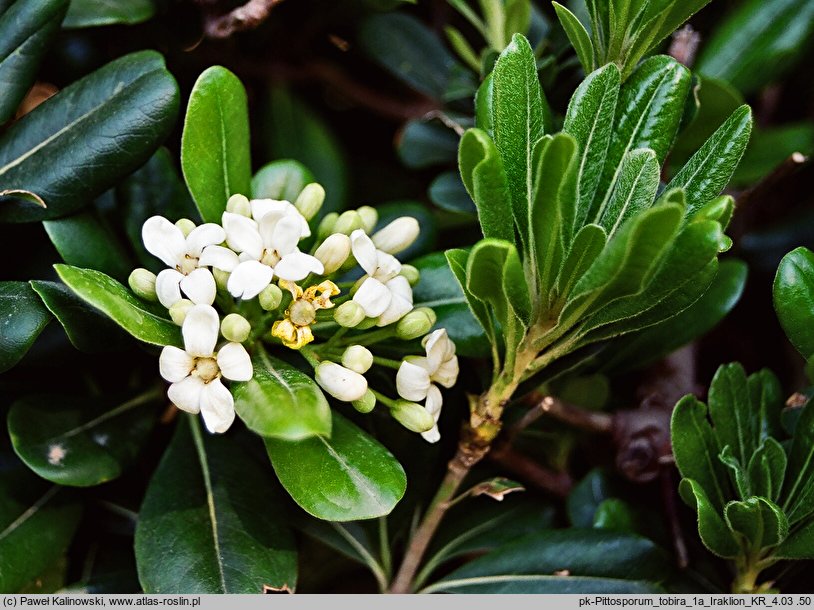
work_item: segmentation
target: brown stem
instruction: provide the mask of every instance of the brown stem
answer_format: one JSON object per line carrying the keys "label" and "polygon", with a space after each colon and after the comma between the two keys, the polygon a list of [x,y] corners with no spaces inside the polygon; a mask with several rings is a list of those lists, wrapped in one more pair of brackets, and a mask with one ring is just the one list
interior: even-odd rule
{"label": "brown stem", "polygon": [[489,454],[489,459],[530,485],[560,498],[567,497],[573,486],[573,480],[567,472],[558,472],[548,469],[529,457],[515,450],[507,443],[502,443],[498,446],[495,446]]}
{"label": "brown stem", "polygon": [[613,415],[591,411],[572,405],[552,396],[541,397],[536,393],[529,396],[536,406],[526,414],[515,427],[521,429],[527,426],[544,414],[548,415],[576,428],[590,432],[609,433],[613,427]]}
{"label": "brown stem", "polygon": [[227,38],[237,32],[256,28],[267,19],[272,9],[284,0],[251,0],[223,15],[206,15],[204,22],[204,32],[210,38]]}

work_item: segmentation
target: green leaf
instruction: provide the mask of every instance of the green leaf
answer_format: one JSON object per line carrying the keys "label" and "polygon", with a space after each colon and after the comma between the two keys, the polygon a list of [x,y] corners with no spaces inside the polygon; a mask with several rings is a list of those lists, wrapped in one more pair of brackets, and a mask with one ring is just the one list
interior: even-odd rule
{"label": "green leaf", "polygon": [[566,300],[575,284],[587,271],[591,267],[606,245],[607,236],[603,228],[593,223],[582,227],[576,235],[566,258],[561,266],[557,280],[556,293],[561,300]]}
{"label": "green leaf", "polygon": [[698,209],[720,193],[729,181],[745,149],[748,142],[752,124],[751,109],[747,106],[740,106],[688,161],[667,186],[668,190],[675,187],[684,187],[687,198],[687,215],[691,217]]}
{"label": "green leaf", "polygon": [[486,304],[467,290],[466,270],[468,263],[469,251],[461,249],[451,249],[444,252],[449,267],[456,279],[461,289],[471,313],[478,322],[485,333],[492,348],[493,353],[497,358],[497,339],[495,330],[489,310]]}
{"label": "green leaf", "polygon": [[[81,508],[72,491],[47,483],[24,468],[17,467],[0,469],[0,590],[10,593],[18,591],[41,574],[67,550],[79,522],[81,514]],[[9,464],[3,455],[1,463]]]}
{"label": "green leaf", "polygon": [[602,502],[616,495],[618,491],[615,487],[614,482],[604,470],[596,468],[588,472],[582,480],[574,486],[567,499],[566,506],[569,522],[574,527],[587,529],[593,527],[596,512]]}
{"label": "green leaf", "polygon": [[789,524],[781,509],[773,503],[763,497],[755,497],[742,501],[735,501],[728,503],[724,510],[724,514],[727,525],[735,532],[744,538],[748,547],[757,550],[774,546],[780,543],[787,537],[789,530]]}
{"label": "green leaf", "polygon": [[790,341],[806,360],[814,356],[814,253],[803,246],[786,254],[779,264],[773,287],[774,307],[782,327]]}
{"label": "green leaf", "polygon": [[773,438],[766,438],[758,449],[752,456],[747,467],[747,473],[751,491],[755,496],[763,496],[773,501],[778,500],[782,489],[787,463],[787,456],[781,444]]}
{"label": "green leaf", "polygon": [[254,176],[251,181],[251,193],[253,198],[267,198],[294,202],[304,187],[308,184],[316,181],[315,177],[307,168],[297,161],[291,160],[279,160],[264,165]]}
{"label": "green leaf", "polygon": [[609,64],[589,74],[576,90],[569,103],[563,130],[573,136],[579,145],[580,157],[578,172],[578,199],[576,207],[576,226],[581,226],[589,215],[593,200],[599,186],[613,129],[613,122],[620,89],[620,73],[615,64]]}
{"label": "green leaf", "polygon": [[480,70],[480,61],[477,54],[460,31],[454,27],[450,26],[445,26],[444,32],[450,45],[464,62],[472,69],[478,73]]}
{"label": "green leaf", "polygon": [[404,494],[406,487],[405,472],[397,460],[379,443],[338,413],[334,412],[332,438],[317,437],[299,441],[289,441],[267,438],[265,442],[274,469],[281,483],[296,502],[307,512],[318,518],[335,521],[347,521],[374,518],[389,514]]}
{"label": "green leaf", "polygon": [[138,299],[124,286],[101,272],[59,264],[54,266],[62,281],[82,299],[107,315],[115,322],[134,337],[144,342],[160,346],[169,345],[181,346],[180,328],[170,321],[152,312],[157,309]]}
{"label": "green leaf", "polygon": [[413,287],[414,307],[431,307],[437,316],[435,328],[445,328],[450,337],[456,343],[456,354],[469,357],[485,357],[489,354],[483,329],[473,315],[468,305],[462,289],[451,270],[443,252],[435,252],[411,262],[420,271],[420,281]]}
{"label": "green leaf", "polygon": [[535,143],[545,134],[544,111],[545,103],[537,74],[535,58],[529,42],[521,35],[515,35],[509,45],[500,55],[495,65],[493,76],[492,120],[495,144],[503,162],[510,192],[514,219],[524,248],[528,249],[530,244],[529,223],[530,206],[533,196],[534,161],[533,156]]}
{"label": "green leaf", "polygon": [[773,557],[780,559],[789,559],[793,560],[806,559],[814,559],[814,521],[809,520],[803,526],[791,531],[788,536],[773,552]]}
{"label": "green leaf", "polygon": [[761,181],[783,162],[795,153],[800,153],[809,157],[814,150],[814,123],[806,121],[767,128],[760,128],[756,126],[743,157],[731,181],[732,186],[748,187]]}
{"label": "green leaf", "polygon": [[25,282],[14,282],[6,281],[0,283],[0,351],[0,373],[9,370],[19,362],[51,319],[51,315],[32,288]]}
{"label": "green leaf", "polygon": [[152,0],[71,0],[69,10],[62,24],[63,28],[69,29],[91,27],[116,24],[124,24],[129,25],[141,23],[151,18],[155,12],[155,6]]}
{"label": "green leaf", "polygon": [[594,50],[588,33],[585,28],[576,16],[564,6],[556,2],[552,2],[557,16],[568,38],[575,50],[583,70],[586,74],[590,73],[594,68]]}
{"label": "green leaf", "polygon": [[469,216],[477,215],[477,208],[474,204],[460,176],[458,171],[448,171],[440,174],[431,182],[428,191],[428,196],[434,204],[443,210],[457,214],[465,214]]}
{"label": "green leaf", "polygon": [[98,270],[121,281],[125,281],[133,267],[129,255],[109,228],[95,210],[85,210],[73,215],[42,223],[50,239],[65,263],[73,266]]}
{"label": "green leaf", "polygon": [[761,442],[771,437],[782,438],[781,413],[785,406],[785,396],[781,385],[777,377],[769,369],[763,369],[749,376],[748,383],[752,407],[751,413],[753,418],[757,418],[756,426],[759,431],[759,438]]}
{"label": "green leaf", "polygon": [[16,110],[35,80],[38,67],[53,38],[59,30],[60,24],[67,9],[68,0],[16,0],[18,1],[0,3],[0,81],[3,85],[3,92],[0,98],[0,124],[4,124],[14,116]]}
{"label": "green leaf", "polygon": [[621,162],[615,184],[607,201],[607,207],[597,210],[598,222],[606,231],[610,238],[630,218],[638,213],[647,209],[653,205],[660,183],[660,167],[654,151],[647,149],[636,149],[628,152]]}
{"label": "green leaf", "polygon": [[13,203],[0,207],[0,221],[23,222],[55,218],[76,211],[146,162],[172,128],[178,108],[178,92],[176,82],[166,69],[162,57],[154,51],[141,51],[117,59],[67,87],[12,125],[0,138],[0,182],[4,188],[29,190],[39,196],[48,205],[46,209]]}
{"label": "green leaf", "polygon": [[[650,541],[636,536],[600,530],[545,530],[499,548],[459,568],[421,592],[492,593],[632,593],[656,592],[662,589],[655,583],[665,579],[673,568],[667,555]],[[565,569],[570,573],[566,576],[554,574]]]}
{"label": "green leaf", "polygon": [[234,194],[249,195],[251,182],[251,170],[248,109],[245,89],[239,79],[230,71],[220,66],[213,66],[204,71],[197,80],[190,95],[184,124],[181,147],[181,164],[185,180],[204,221],[219,223],[229,197]]}
{"label": "green leaf", "polygon": [[814,3],[810,0],[778,0],[768,3],[757,0],[750,0],[738,5],[714,30],[711,36],[705,43],[696,69],[703,74],[726,80],[745,94],[751,94],[769,83],[778,81],[804,57],[814,29]]}
{"label": "green leaf", "polygon": [[754,415],[760,412],[752,407],[746,373],[740,364],[734,363],[720,366],[710,384],[708,402],[710,415],[715,426],[715,434],[721,447],[730,446],[739,464],[745,467],[759,444],[759,422]]}
{"label": "green leaf", "polygon": [[29,283],[48,309],[57,319],[64,329],[70,341],[78,350],[89,353],[119,351],[131,346],[130,337],[106,315],[89,305],[62,283],[33,280]]}
{"label": "green leaf", "polygon": [[45,479],[61,485],[84,487],[98,485],[118,478],[134,461],[152,429],[157,413],[157,407],[163,406],[160,392],[150,392],[125,401],[115,401],[108,399],[67,397],[59,395],[39,395],[26,397],[16,401],[10,409],[8,419],[9,434],[15,451],[28,467]]}
{"label": "green leaf", "polygon": [[601,529],[633,534],[637,533],[636,522],[637,516],[628,503],[618,498],[608,498],[600,503],[594,516],[593,527]]}
{"label": "green leaf", "polygon": [[264,437],[271,437],[294,441],[314,436],[331,436],[331,414],[330,407],[324,395],[313,379],[283,361],[270,358],[261,348],[255,355],[253,377],[250,381],[232,384],[236,412],[251,430]]}
{"label": "green leaf", "polygon": [[742,552],[733,532],[726,524],[722,516],[722,507],[716,507],[708,497],[705,488],[697,482],[691,479],[686,478],[681,481],[679,488],[680,494],[686,503],[695,509],[698,514],[698,532],[703,543],[712,553],[725,558],[734,558],[739,556]]}
{"label": "green leaf", "polygon": [[457,157],[460,138],[453,130],[437,121],[417,119],[407,122],[399,137],[397,144],[397,150],[399,158],[406,167],[418,169],[439,165],[447,165],[455,161]]}
{"label": "green leaf", "polygon": [[467,191],[478,209],[478,217],[484,237],[492,237],[514,242],[514,224],[512,220],[512,201],[507,178],[502,159],[494,142],[483,130],[473,128],[466,131],[460,141],[459,154],[459,165],[462,179]]}
{"label": "green leaf", "polygon": [[281,502],[275,495],[273,477],[246,453],[236,439],[202,434],[196,415],[179,420],[176,433],[148,487],[136,527],[135,548],[140,581],[146,593],[263,593],[265,586],[295,589],[297,575],[297,562],[293,539],[279,508]]}
{"label": "green leaf", "polygon": [[814,401],[808,401],[804,407],[796,425],[788,460],[788,465],[784,485],[781,504],[788,518],[790,524],[794,525],[814,512]]}

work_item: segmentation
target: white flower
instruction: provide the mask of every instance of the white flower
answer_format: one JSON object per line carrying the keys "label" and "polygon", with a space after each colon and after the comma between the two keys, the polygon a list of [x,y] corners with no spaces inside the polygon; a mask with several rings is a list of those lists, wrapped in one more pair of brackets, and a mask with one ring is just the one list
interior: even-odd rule
{"label": "white flower", "polygon": [[334,233],[326,238],[320,246],[315,250],[314,255],[324,266],[324,273],[328,275],[338,270],[345,262],[349,256],[351,251],[351,242],[348,236],[341,233]]}
{"label": "white flower", "polygon": [[170,345],[164,347],[159,362],[161,376],[171,383],[168,392],[169,399],[180,409],[194,414],[201,413],[208,431],[215,433],[225,432],[231,425],[235,417],[234,400],[231,393],[222,383],[221,377],[235,381],[248,381],[252,376],[252,366],[250,358],[244,347],[238,343],[227,343],[215,352],[219,326],[218,314],[210,305],[195,305],[187,314],[182,327],[185,350]]}
{"label": "white flower", "polygon": [[[447,388],[455,384],[459,371],[458,359],[455,353],[455,344],[449,338],[445,329],[439,329],[426,336],[423,342],[427,357],[409,357],[403,361],[397,373],[396,382],[398,394],[406,400],[415,401],[425,400],[425,407],[437,422],[439,418],[443,401],[440,389],[434,384],[437,383]],[[436,442],[440,437],[437,425],[421,435],[429,442]]]}
{"label": "white flower", "polygon": [[412,290],[407,279],[400,275],[401,263],[392,255],[377,249],[370,237],[359,229],[351,233],[351,244],[354,257],[368,275],[354,295],[353,300],[363,308],[367,317],[377,318],[376,326],[385,326],[399,320],[413,308]]}
{"label": "white flower", "polygon": [[394,220],[371,236],[371,238],[374,244],[378,249],[391,254],[396,254],[404,250],[414,243],[418,237],[420,230],[419,222],[413,217],[405,216]]}
{"label": "white flower", "polygon": [[182,298],[181,291],[195,304],[213,304],[216,292],[216,284],[211,272],[204,268],[208,264],[201,261],[203,251],[225,240],[226,234],[221,226],[211,223],[206,223],[195,228],[185,237],[181,229],[162,216],[154,216],[146,220],[142,228],[142,238],[146,249],[171,268],[158,273],[155,287],[158,299],[167,309]]}
{"label": "white flower", "polygon": [[322,388],[332,396],[342,401],[351,402],[358,400],[365,396],[368,389],[367,381],[363,375],[330,361],[323,361],[315,368],[315,380]]}
{"label": "white flower", "polygon": [[[228,246],[241,255],[227,254],[228,250],[221,248],[224,252],[217,251],[218,260],[211,259],[211,264],[217,268],[231,273],[227,283],[227,290],[236,298],[250,299],[258,295],[271,281],[275,275],[288,281],[301,281],[311,273],[323,274],[323,265],[317,258],[299,251],[297,245],[301,238],[310,234],[307,222],[291,204],[269,200],[256,200],[251,202],[254,216],[259,217],[258,221],[227,212],[222,215]],[[267,205],[284,203],[289,206]],[[261,217],[264,207],[268,209]]]}

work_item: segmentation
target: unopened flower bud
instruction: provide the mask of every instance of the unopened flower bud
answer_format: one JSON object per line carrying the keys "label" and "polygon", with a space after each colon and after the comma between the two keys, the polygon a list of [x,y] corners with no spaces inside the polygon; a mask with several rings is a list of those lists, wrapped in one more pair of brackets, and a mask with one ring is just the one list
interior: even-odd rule
{"label": "unopened flower bud", "polygon": [[221,333],[226,340],[239,343],[243,342],[249,337],[251,330],[251,324],[242,316],[236,313],[232,313],[223,318],[221,325]]}
{"label": "unopened flower bud", "polygon": [[134,294],[143,299],[149,301],[154,302],[158,300],[155,287],[156,283],[156,275],[144,268],[137,268],[129,274],[128,283]]}
{"label": "unopened flower bud", "polygon": [[333,233],[342,233],[346,235],[350,235],[355,230],[362,228],[363,224],[362,218],[356,210],[349,210],[342,213],[337,219],[333,227]]}
{"label": "unopened flower bud", "polygon": [[247,197],[241,194],[234,194],[228,199],[226,207],[226,211],[247,217],[251,217],[251,205]]}
{"label": "unopened flower bud", "polygon": [[358,304],[353,301],[347,301],[336,308],[334,315],[334,319],[341,327],[353,328],[359,325],[365,318],[365,314],[363,308]]}
{"label": "unopened flower bud", "polygon": [[299,211],[307,220],[311,220],[318,213],[322,206],[325,198],[325,191],[321,184],[315,183],[310,183],[304,187],[294,204]]}
{"label": "unopened flower bud", "polygon": [[377,248],[387,253],[394,254],[401,252],[413,244],[419,235],[420,229],[418,221],[414,217],[404,216],[394,220],[371,236],[372,241]]}
{"label": "unopened flower bud", "polygon": [[334,232],[334,227],[340,215],[334,211],[325,215],[319,224],[317,231],[317,238],[321,240]]}
{"label": "unopened flower bud", "polygon": [[227,286],[229,277],[230,277],[231,273],[212,267],[212,273],[216,283],[217,288],[221,290],[227,290]]}
{"label": "unopened flower bud", "polygon": [[196,227],[195,223],[191,220],[186,218],[182,218],[176,221],[175,226],[179,228],[185,237],[189,235]]}
{"label": "unopened flower bud", "polygon": [[391,415],[407,429],[418,433],[425,432],[431,429],[435,424],[433,416],[421,405],[417,403],[404,400],[398,400],[391,409]]}
{"label": "unopened flower bud", "polygon": [[376,326],[377,318],[369,318],[367,317],[354,327],[358,330],[366,330],[372,328]]}
{"label": "unopened flower bud", "polygon": [[415,339],[428,333],[435,323],[437,319],[435,312],[431,309],[426,307],[419,307],[405,315],[396,325],[396,334],[400,339],[407,340]]}
{"label": "unopened flower bud", "polygon": [[352,402],[353,407],[359,412],[365,414],[371,412],[376,405],[376,398],[373,392],[369,388],[364,396],[360,399]]}
{"label": "unopened flower bud", "polygon": [[342,358],[342,365],[349,369],[361,374],[363,374],[369,370],[373,363],[373,355],[368,349],[360,345],[351,345],[344,351]]}
{"label": "unopened flower bud", "polygon": [[315,379],[322,389],[338,400],[349,402],[357,401],[364,397],[368,389],[367,380],[362,375],[333,362],[324,361],[315,368]]}
{"label": "unopened flower bud", "polygon": [[172,305],[169,310],[169,314],[173,322],[178,326],[182,326],[188,312],[194,307],[194,303],[187,299],[181,299]]}
{"label": "unopened flower bud", "polygon": [[420,278],[420,274],[419,270],[415,267],[411,265],[407,264],[402,264],[400,275],[404,276],[408,281],[411,286],[415,286],[419,282]]}
{"label": "unopened flower bud", "polygon": [[314,257],[316,258],[323,264],[324,270],[323,274],[328,275],[339,269],[349,257],[351,250],[351,242],[349,237],[342,233],[334,233],[326,238],[314,253]]}
{"label": "unopened flower bud", "polygon": [[259,302],[261,306],[264,310],[269,311],[276,309],[280,306],[283,296],[282,290],[276,284],[270,284],[260,292],[258,296]]}
{"label": "unopened flower bud", "polygon": [[374,230],[378,220],[378,213],[376,209],[370,206],[362,206],[356,210],[362,219],[363,225],[362,227],[366,233],[370,233]]}

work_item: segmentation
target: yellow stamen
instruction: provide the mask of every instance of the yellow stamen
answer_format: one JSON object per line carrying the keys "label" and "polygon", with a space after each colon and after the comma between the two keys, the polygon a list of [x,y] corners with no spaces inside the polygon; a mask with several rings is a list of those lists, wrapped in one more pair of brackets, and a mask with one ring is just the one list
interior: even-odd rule
{"label": "yellow stamen", "polygon": [[272,329],[272,335],[280,339],[286,347],[299,350],[305,345],[313,341],[314,337],[310,326],[316,319],[315,312],[319,309],[329,309],[335,305],[329,299],[341,292],[334,282],[327,280],[319,284],[308,287],[305,291],[295,283],[287,280],[279,280],[279,286],[292,294],[292,301],[285,313],[285,319],[274,322]]}
{"label": "yellow stamen", "polygon": [[285,346],[294,349],[299,350],[305,345],[313,341],[314,339],[310,326],[299,327],[293,323],[290,319],[286,319],[274,322],[272,329],[272,335],[280,339]]}

